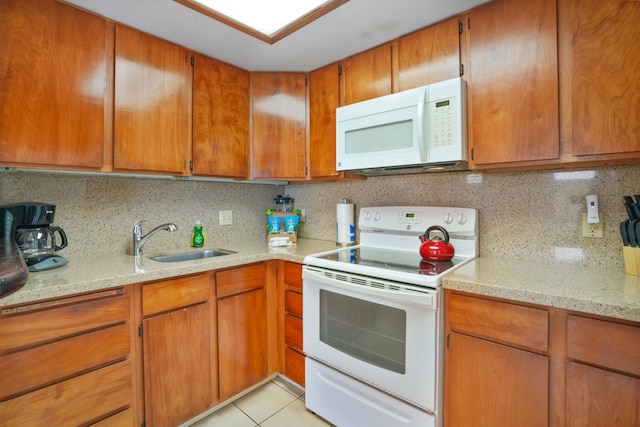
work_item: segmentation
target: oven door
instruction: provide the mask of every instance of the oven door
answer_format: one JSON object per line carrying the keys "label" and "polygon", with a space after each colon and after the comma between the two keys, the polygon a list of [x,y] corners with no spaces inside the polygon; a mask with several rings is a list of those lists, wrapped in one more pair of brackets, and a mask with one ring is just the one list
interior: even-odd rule
{"label": "oven door", "polygon": [[348,274],[305,265],[303,270],[304,350],[307,355],[360,380],[431,412],[435,414],[437,389],[440,383],[439,351],[441,347],[440,318],[438,314],[439,296],[438,290]]}

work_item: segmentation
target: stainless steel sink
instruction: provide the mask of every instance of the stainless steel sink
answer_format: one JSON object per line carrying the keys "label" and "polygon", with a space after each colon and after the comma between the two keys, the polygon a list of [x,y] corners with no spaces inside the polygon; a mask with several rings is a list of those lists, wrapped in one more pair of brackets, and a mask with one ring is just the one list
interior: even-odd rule
{"label": "stainless steel sink", "polygon": [[187,252],[183,253],[150,257],[151,260],[158,262],[168,263],[188,261],[222,256],[237,253],[229,250],[221,249],[213,249],[211,250],[206,250],[194,252]]}

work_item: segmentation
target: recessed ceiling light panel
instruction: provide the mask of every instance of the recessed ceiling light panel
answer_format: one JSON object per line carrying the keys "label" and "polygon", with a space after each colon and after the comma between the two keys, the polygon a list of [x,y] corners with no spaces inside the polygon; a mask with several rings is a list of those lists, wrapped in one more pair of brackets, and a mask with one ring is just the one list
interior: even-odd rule
{"label": "recessed ceiling light panel", "polygon": [[270,1],[254,0],[174,0],[177,2],[253,36],[272,44],[334,9],[349,0],[274,0]]}

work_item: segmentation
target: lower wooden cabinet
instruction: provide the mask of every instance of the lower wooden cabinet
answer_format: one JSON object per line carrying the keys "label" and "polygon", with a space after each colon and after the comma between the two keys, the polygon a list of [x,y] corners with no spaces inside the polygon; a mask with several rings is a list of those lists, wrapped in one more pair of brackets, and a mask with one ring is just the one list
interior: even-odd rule
{"label": "lower wooden cabinet", "polygon": [[567,322],[567,354],[565,399],[566,403],[566,427],[596,426],[636,427],[640,425],[640,326],[635,326],[578,316],[570,315]]}
{"label": "lower wooden cabinet", "polygon": [[227,399],[258,383],[269,375],[268,360],[269,345],[268,340],[268,312],[267,301],[266,268],[264,262],[216,272],[217,309],[218,323],[217,327],[218,343],[219,391],[222,402]]}
{"label": "lower wooden cabinet", "polygon": [[283,262],[284,310],[283,316],[284,320],[284,370],[283,374],[288,378],[303,387],[305,384],[305,375],[303,345],[303,322],[302,299],[302,265],[290,262]]}
{"label": "lower wooden cabinet", "polygon": [[445,340],[444,427],[488,426],[617,427],[640,427],[640,324],[613,319],[579,314],[560,309],[528,305],[448,290],[445,293]]}
{"label": "lower wooden cabinet", "polygon": [[65,425],[134,425],[134,394],[131,353],[131,300],[129,288],[119,288],[82,295],[3,308],[0,313],[0,425],[13,426]]}
{"label": "lower wooden cabinet", "polygon": [[[543,310],[455,294],[447,294],[446,306],[448,315],[444,366],[445,372],[444,425],[450,427],[464,426],[469,427],[479,426],[496,427],[526,426],[537,427],[548,425],[549,411],[549,357],[535,352],[547,348],[546,337],[548,328],[547,313]],[[536,335],[541,330],[545,341],[540,341]]]}
{"label": "lower wooden cabinet", "polygon": [[149,426],[160,427],[164,426],[171,427],[185,422],[212,407],[214,402],[212,376],[212,337],[209,275],[199,275],[143,285],[142,294],[143,314],[144,318],[142,331],[144,362],[145,423]]}

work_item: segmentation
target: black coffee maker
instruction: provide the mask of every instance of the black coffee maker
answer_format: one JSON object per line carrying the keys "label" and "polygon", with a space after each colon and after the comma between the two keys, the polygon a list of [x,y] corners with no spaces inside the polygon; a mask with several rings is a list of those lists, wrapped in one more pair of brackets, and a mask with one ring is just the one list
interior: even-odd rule
{"label": "black coffee maker", "polygon": [[[30,272],[60,267],[67,264],[68,260],[54,253],[68,246],[67,237],[63,229],[52,225],[55,213],[55,205],[33,202],[25,202],[0,206],[0,218],[2,225],[0,232],[0,237],[15,239],[26,263]],[[60,240],[58,245],[57,235]]]}

